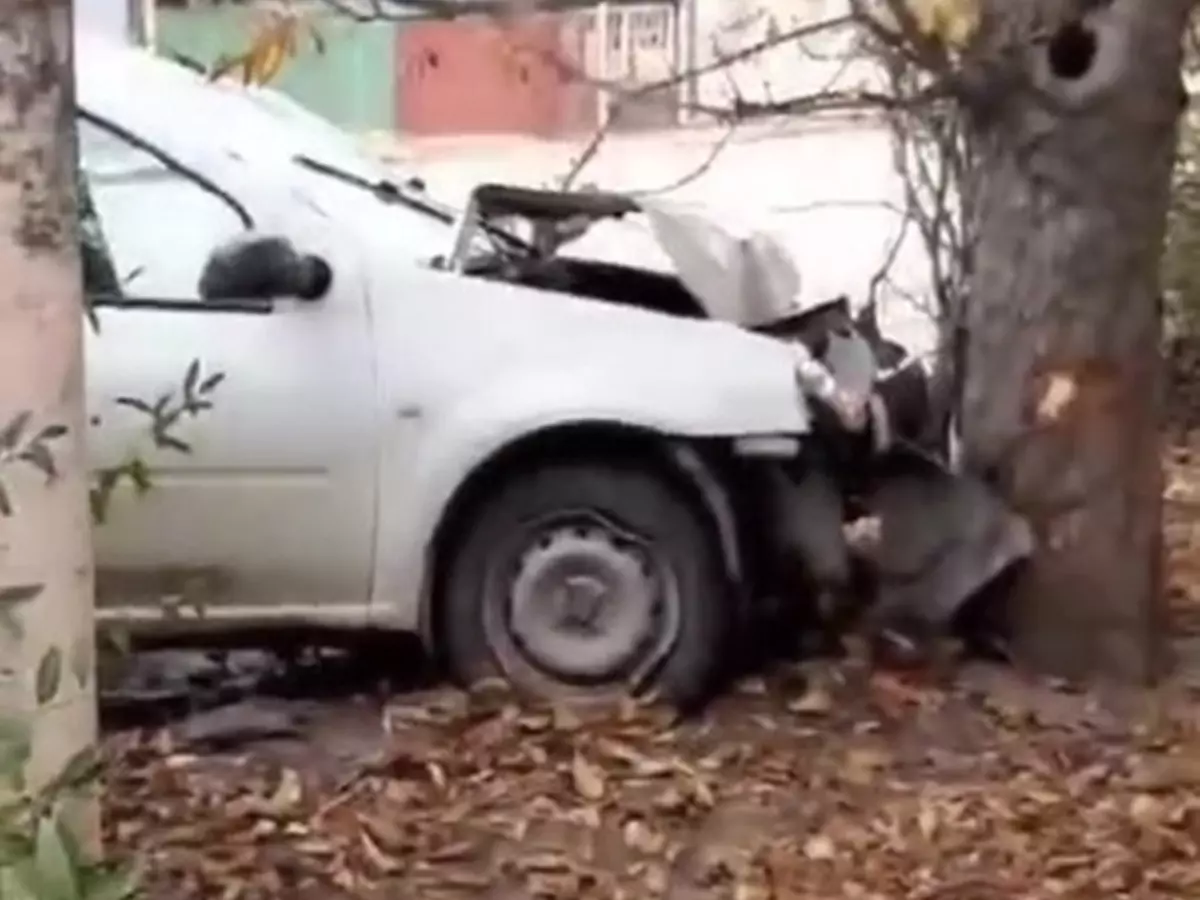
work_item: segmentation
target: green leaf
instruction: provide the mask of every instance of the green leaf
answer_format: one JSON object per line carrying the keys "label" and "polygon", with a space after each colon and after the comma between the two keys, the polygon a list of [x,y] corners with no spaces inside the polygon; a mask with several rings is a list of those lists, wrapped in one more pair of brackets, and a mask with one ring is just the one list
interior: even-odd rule
{"label": "green leaf", "polygon": [[129,461],[126,467],[127,473],[134,486],[138,497],[143,495],[152,488],[149,469],[142,457],[135,457]]}
{"label": "green leaf", "polygon": [[190,454],[192,451],[192,447],[184,441],[167,434],[155,433],[154,439],[157,446],[164,449],[172,449],[184,454]]}
{"label": "green leaf", "polygon": [[52,701],[58,694],[61,686],[63,665],[63,653],[57,646],[51,646],[42,656],[37,668],[36,679],[36,698],[39,706],[43,706]]}
{"label": "green leaf", "polygon": [[95,334],[101,334],[101,325],[97,310],[89,301],[85,311],[90,326]]}
{"label": "green leaf", "polygon": [[138,398],[121,396],[115,399],[115,404],[131,408],[149,415],[153,414],[153,409],[147,402]]}
{"label": "green leaf", "polygon": [[103,524],[106,520],[109,501],[111,495],[110,491],[99,488],[92,488],[89,492],[89,502],[90,510],[93,521],[97,524]]}
{"label": "green leaf", "polygon": [[90,634],[79,634],[72,643],[70,657],[72,671],[80,687],[86,689],[89,685],[94,668],[94,636]]}
{"label": "green leaf", "polygon": [[226,376],[224,372],[219,372],[211,375],[204,379],[198,387],[198,393],[205,394],[209,393],[222,383]]}
{"label": "green leaf", "polygon": [[35,850],[35,860],[38,880],[46,891],[38,900],[80,900],[80,885],[77,870],[77,862],[71,858],[70,850],[64,827],[57,817],[45,815],[38,822]]}
{"label": "green leaf", "polygon": [[18,444],[32,415],[31,411],[25,410],[14,416],[0,431],[0,450],[10,450]]}
{"label": "green leaf", "polygon": [[[6,821],[0,828],[0,866],[13,861],[34,856],[34,847],[27,824],[24,819],[22,808],[15,804],[10,804],[1,814]],[[6,894],[0,893],[0,898],[6,898]]]}
{"label": "green leaf", "polygon": [[46,476],[51,481],[57,478],[58,472],[54,458],[50,450],[45,444],[38,442],[32,442],[19,454],[19,458],[31,464]]}
{"label": "green leaf", "polygon": [[44,589],[44,584],[26,584],[24,585],[16,585],[0,588],[0,606],[11,607],[25,603],[40,595]]}
{"label": "green leaf", "polygon": [[161,418],[166,410],[172,396],[173,395],[169,392],[159,396],[150,410],[155,419]]}
{"label": "green leaf", "polygon": [[81,894],[82,900],[130,900],[137,892],[136,874],[132,866],[122,866],[117,868],[105,869],[90,874],[85,880]]}
{"label": "green leaf", "polygon": [[102,524],[106,519],[112,494],[123,472],[123,467],[109,467],[98,472],[97,483],[89,492],[89,500],[93,519],[98,524]]}
{"label": "green leaf", "polygon": [[183,386],[183,393],[185,400],[190,400],[194,396],[200,377],[200,368],[201,364],[199,359],[193,359],[189,365],[185,375]]}
{"label": "green leaf", "polygon": [[29,722],[21,718],[6,717],[0,719],[0,746],[15,744],[29,745],[32,734]]}
{"label": "green leaf", "polygon": [[24,789],[24,770],[32,755],[32,736],[28,722],[18,719],[0,719],[0,778],[19,791]]}
{"label": "green leaf", "polygon": [[56,439],[65,436],[69,431],[68,426],[61,424],[51,424],[42,429],[34,440],[40,441],[44,441]]}
{"label": "green leaf", "polygon": [[14,609],[8,608],[0,608],[0,628],[8,634],[14,641],[20,641],[24,639],[25,633],[24,627]]}
{"label": "green leaf", "polygon": [[22,859],[0,869],[0,897],[4,900],[55,900],[41,883],[38,872],[32,859]]}

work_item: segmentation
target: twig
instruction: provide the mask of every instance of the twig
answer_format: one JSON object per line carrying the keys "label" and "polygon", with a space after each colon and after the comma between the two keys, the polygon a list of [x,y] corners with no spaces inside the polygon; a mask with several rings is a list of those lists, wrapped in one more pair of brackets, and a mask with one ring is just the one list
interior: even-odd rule
{"label": "twig", "polygon": [[718,140],[714,142],[704,160],[691,171],[664,186],[658,188],[628,191],[631,196],[653,196],[667,194],[679,189],[693,182],[709,171],[722,152],[735,135],[738,123],[734,121],[729,123],[728,127]]}

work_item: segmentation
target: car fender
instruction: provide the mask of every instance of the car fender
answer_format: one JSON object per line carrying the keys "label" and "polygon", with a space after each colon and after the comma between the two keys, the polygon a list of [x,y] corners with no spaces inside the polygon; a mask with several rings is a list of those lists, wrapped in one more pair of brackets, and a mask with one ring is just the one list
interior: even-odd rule
{"label": "car fender", "polygon": [[[678,373],[639,385],[635,367],[610,366],[566,369],[559,365],[552,368],[532,367],[474,390],[448,409],[432,411],[409,409],[397,411],[395,427],[384,427],[381,451],[380,495],[381,501],[372,609],[377,624],[409,630],[422,627],[422,608],[428,593],[434,539],[440,522],[459,488],[488,462],[528,438],[568,426],[606,426],[661,436],[674,464],[682,463],[677,448],[690,438],[798,434],[809,430],[808,412],[785,369],[752,391],[737,374],[710,369],[687,380]],[[712,478],[698,485],[707,505],[713,505]],[[721,531],[727,531],[720,508],[712,510]],[[684,471],[685,477],[696,480],[695,471]]]}

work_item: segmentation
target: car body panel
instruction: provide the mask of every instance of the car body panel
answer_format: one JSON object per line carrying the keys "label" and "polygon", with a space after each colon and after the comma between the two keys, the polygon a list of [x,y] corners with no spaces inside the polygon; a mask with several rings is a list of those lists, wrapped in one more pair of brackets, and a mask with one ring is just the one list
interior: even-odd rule
{"label": "car body panel", "polygon": [[[121,496],[96,537],[99,566],[165,595],[184,591],[193,576],[216,579],[206,621],[274,621],[417,627],[431,539],[450,497],[472,472],[506,445],[551,426],[600,421],[660,433],[667,439],[803,433],[809,425],[786,345],[725,323],[689,320],[440,271],[430,261],[451,246],[450,222],[294,164],[294,153],[320,157],[370,178],[390,175],[335,135],[300,116],[278,115],[237,85],[211,86],[195,73],[131,48],[104,48],[92,41],[80,55],[80,109],[147,144],[241,208],[256,231],[288,237],[303,252],[325,255],[335,269],[333,293],[313,304],[280,297],[269,312],[189,309],[197,260],[174,259],[223,240],[233,226],[227,214],[193,217],[211,229],[210,238],[172,237],[171,207],[187,189],[169,174],[119,166],[94,197],[101,217],[125,221],[113,242],[123,278],[140,269],[145,289],[175,303],[165,307],[103,309],[100,334],[88,338],[89,406],[100,417],[92,447],[94,466],[118,465],[144,434],[145,420],[116,405],[117,396],[152,397],[179,384],[191,358],[228,375],[213,397],[215,406],[183,429],[193,453],[151,449],[146,456],[156,485],[140,500]],[[115,602],[101,612],[107,617],[154,617],[152,606]]]}
{"label": "car body panel", "polygon": [[[723,323],[679,319],[497,283],[465,279],[436,271],[392,268],[381,276],[393,301],[376,303],[373,312],[381,349],[379,379],[385,426],[382,436],[380,545],[375,581],[377,614],[403,627],[415,627],[414,608],[400,599],[419,595],[429,543],[450,497],[476,468],[517,440],[555,426],[604,423],[637,428],[672,437],[704,438],[804,432],[809,423],[792,378],[792,359],[785,345]],[[485,317],[488,328],[463,327]]]}

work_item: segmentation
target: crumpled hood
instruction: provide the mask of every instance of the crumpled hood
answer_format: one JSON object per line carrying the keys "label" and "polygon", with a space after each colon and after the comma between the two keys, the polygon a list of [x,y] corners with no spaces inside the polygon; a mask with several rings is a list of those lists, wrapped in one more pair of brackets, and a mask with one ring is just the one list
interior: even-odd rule
{"label": "crumpled hood", "polygon": [[767,323],[796,310],[801,278],[790,254],[776,237],[738,216],[700,209],[661,199],[639,199],[643,213],[620,220],[602,220],[564,248],[560,255],[625,264],[676,275],[713,319],[748,327]]}

